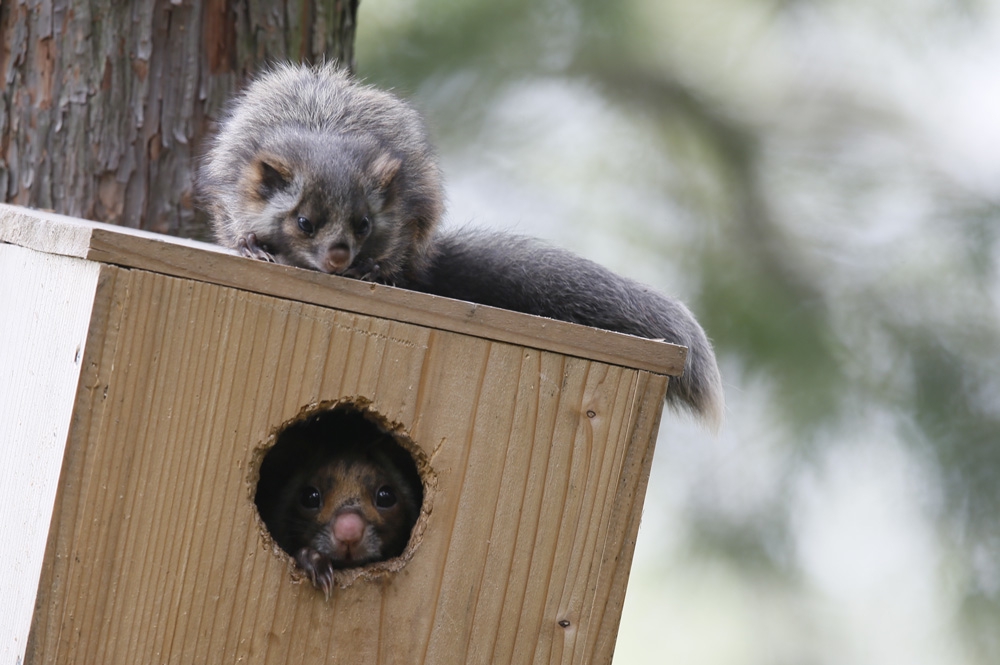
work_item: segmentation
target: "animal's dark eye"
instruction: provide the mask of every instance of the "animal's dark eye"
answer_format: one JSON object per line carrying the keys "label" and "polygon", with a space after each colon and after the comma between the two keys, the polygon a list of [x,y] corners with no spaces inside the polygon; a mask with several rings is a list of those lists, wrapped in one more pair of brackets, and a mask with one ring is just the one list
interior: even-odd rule
{"label": "animal's dark eye", "polygon": [[376,491],[375,502],[376,506],[380,508],[387,508],[391,507],[397,503],[397,498],[393,489],[388,486],[382,486]]}
{"label": "animal's dark eye", "polygon": [[362,236],[367,235],[371,228],[371,222],[369,216],[364,216],[358,220],[355,224],[355,231],[357,235]]}
{"label": "animal's dark eye", "polygon": [[307,509],[316,509],[320,507],[322,502],[322,494],[316,487],[308,486],[302,489],[299,498],[300,504]]}
{"label": "animal's dark eye", "polygon": [[315,229],[311,221],[307,218],[303,216],[299,216],[297,219],[298,228],[308,235],[312,235]]}

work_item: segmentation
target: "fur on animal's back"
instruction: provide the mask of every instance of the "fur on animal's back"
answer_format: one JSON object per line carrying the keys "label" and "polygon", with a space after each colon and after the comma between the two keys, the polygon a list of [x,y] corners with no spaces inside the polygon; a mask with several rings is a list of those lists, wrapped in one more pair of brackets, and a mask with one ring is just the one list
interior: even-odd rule
{"label": "fur on animal's back", "polygon": [[290,129],[306,130],[324,135],[347,134],[368,138],[389,149],[400,149],[413,158],[422,153],[421,165],[432,171],[436,186],[441,187],[435,158],[421,116],[408,104],[392,94],[356,81],[350,75],[333,64],[309,67],[284,63],[275,66],[255,79],[232,101],[211,146],[201,174],[203,189],[210,190],[227,183],[234,184],[239,175],[233,166],[250,159],[268,140]]}
{"label": "fur on animal's back", "polygon": [[[234,127],[241,125],[260,131],[267,131],[285,125],[297,125],[322,132],[363,133],[375,136],[389,143],[398,143],[401,134],[424,135],[423,125],[420,115],[403,100],[387,92],[358,82],[348,73],[331,64],[311,68],[283,63],[274,67],[256,78],[241,94],[232,107],[227,123]],[[400,122],[413,126],[409,128],[399,126]],[[248,134],[247,139],[251,142],[255,137]]]}

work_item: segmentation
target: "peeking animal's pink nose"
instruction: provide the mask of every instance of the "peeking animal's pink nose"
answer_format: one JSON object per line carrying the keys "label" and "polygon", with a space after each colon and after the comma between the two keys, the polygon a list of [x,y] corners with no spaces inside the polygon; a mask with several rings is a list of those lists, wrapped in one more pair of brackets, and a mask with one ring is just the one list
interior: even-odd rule
{"label": "peeking animal's pink nose", "polygon": [[333,524],[333,534],[335,539],[339,542],[345,545],[351,545],[360,541],[364,533],[365,523],[361,516],[353,512],[346,512],[336,517]]}
{"label": "peeking animal's pink nose", "polygon": [[349,248],[344,245],[335,245],[328,250],[324,261],[324,268],[328,273],[338,274],[344,272],[350,265],[352,257]]}

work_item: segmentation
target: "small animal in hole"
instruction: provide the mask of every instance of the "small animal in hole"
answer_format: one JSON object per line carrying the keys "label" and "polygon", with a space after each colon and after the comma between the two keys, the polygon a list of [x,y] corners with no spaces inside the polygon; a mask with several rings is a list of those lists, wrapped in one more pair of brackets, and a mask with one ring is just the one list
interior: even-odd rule
{"label": "small animal in hole", "polygon": [[294,459],[278,460],[277,468],[269,468],[267,481],[263,464],[257,495],[258,508],[275,542],[291,555],[313,584],[329,598],[335,570],[357,567],[399,556],[405,549],[420,512],[423,495],[421,482],[412,457],[388,435],[332,440],[311,434],[311,446],[298,445]]}

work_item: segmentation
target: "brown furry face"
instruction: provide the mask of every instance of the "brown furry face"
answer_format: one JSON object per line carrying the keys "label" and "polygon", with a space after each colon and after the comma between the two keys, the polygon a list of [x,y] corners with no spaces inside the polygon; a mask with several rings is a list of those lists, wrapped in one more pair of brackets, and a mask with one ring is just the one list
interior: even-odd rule
{"label": "brown furry face", "polygon": [[349,405],[342,405],[292,422],[278,434],[275,444],[262,459],[254,501],[273,542],[290,555],[315,586],[329,595],[337,569],[353,568],[402,555],[422,509],[425,488],[413,453],[395,436]]}
{"label": "brown furry face", "polygon": [[363,457],[335,460],[319,468],[300,485],[294,509],[303,526],[303,536],[309,547],[328,559],[334,568],[351,567],[400,555],[407,542],[415,515],[409,490],[383,466]]}

